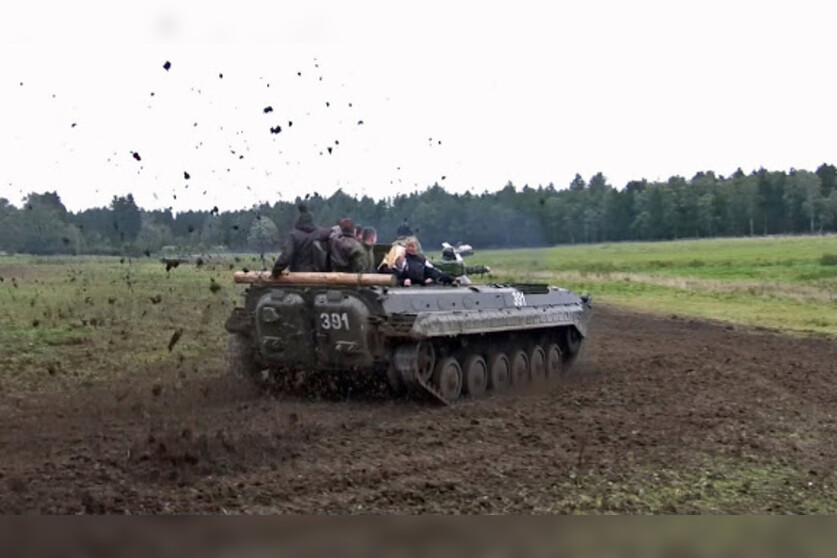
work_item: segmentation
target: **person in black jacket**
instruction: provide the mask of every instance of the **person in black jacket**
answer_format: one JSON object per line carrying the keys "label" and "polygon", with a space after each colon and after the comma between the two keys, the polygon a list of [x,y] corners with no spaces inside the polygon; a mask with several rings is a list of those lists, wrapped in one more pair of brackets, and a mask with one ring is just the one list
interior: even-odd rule
{"label": "person in black jacket", "polygon": [[348,218],[344,218],[338,222],[339,234],[332,233],[329,239],[329,251],[331,271],[337,272],[358,273],[362,273],[366,271],[366,253],[361,244],[355,237],[355,228],[352,219]]}
{"label": "person in black jacket", "polygon": [[277,276],[286,270],[293,272],[327,271],[323,267],[323,258],[318,256],[318,251],[316,243],[321,243],[325,251],[331,229],[317,227],[313,222],[313,218],[305,205],[299,205],[299,214],[294,227],[287,236],[281,253],[274,264],[272,272],[273,276]]}
{"label": "person in black jacket", "polygon": [[395,274],[400,284],[404,286],[419,285],[425,285],[433,283],[450,284],[456,281],[453,278],[437,269],[422,255],[418,251],[418,244],[415,239],[408,239],[404,248],[405,252],[403,258],[399,256],[391,267],[390,272]]}

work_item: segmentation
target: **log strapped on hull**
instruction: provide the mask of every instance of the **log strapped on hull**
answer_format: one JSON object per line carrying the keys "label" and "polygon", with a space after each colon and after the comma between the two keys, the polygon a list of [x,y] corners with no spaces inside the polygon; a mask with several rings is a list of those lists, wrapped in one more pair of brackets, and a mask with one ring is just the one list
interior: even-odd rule
{"label": "log strapped on hull", "polygon": [[396,280],[395,275],[374,273],[311,272],[289,272],[275,277],[268,271],[236,271],[234,275],[234,282],[242,284],[266,284],[270,285],[297,284],[335,285],[352,286],[396,286]]}

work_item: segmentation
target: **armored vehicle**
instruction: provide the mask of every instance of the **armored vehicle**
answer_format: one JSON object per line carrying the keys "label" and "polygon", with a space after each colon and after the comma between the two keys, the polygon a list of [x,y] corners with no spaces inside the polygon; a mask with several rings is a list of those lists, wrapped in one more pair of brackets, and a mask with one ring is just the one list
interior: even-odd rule
{"label": "armored vehicle", "polygon": [[235,272],[235,282],[250,284],[244,295],[244,305],[233,310],[225,325],[229,333],[228,360],[232,374],[258,380],[266,375],[283,375],[295,369],[337,374],[361,381],[375,375],[388,384],[394,394],[424,393],[447,405],[464,395],[475,399],[490,391],[501,391],[559,377],[568,370],[581,349],[591,312],[591,300],[587,295],[580,297],[564,288],[531,284],[439,285],[406,287],[396,286],[394,276],[383,274],[315,273],[289,273],[272,279],[268,272]]}

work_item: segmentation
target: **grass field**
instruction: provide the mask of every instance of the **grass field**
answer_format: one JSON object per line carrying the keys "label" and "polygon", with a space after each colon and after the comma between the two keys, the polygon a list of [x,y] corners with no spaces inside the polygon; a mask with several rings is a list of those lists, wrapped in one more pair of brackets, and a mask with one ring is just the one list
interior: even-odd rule
{"label": "grass field", "polygon": [[109,257],[47,258],[16,256],[0,258],[0,361],[5,369],[0,377],[3,386],[36,388],[42,385],[57,386],[106,378],[118,378],[137,370],[175,362],[184,370],[222,361],[226,335],[222,325],[242,289],[231,284],[232,268],[260,267],[260,262],[249,262],[249,257],[237,262],[209,262],[201,266],[184,264],[168,272],[158,260],[148,258],[131,260]]}
{"label": "grass field", "polygon": [[[7,366],[2,378],[3,385],[34,387],[43,383],[55,386],[130,373],[135,369],[176,361],[183,369],[221,362],[225,336],[222,324],[244,288],[231,284],[231,271],[245,267],[260,268],[262,263],[252,256],[209,259],[202,265],[184,264],[167,272],[159,260],[148,258],[3,256],[0,262],[0,360]],[[624,243],[478,252],[471,262],[492,265],[493,273],[486,281],[549,282],[594,295],[594,301],[662,313],[706,318],[806,333],[837,334],[837,236],[737,239],[642,243]]]}
{"label": "grass field", "polygon": [[539,249],[480,251],[471,261],[492,266],[493,276],[500,281],[550,282],[581,292],[589,292],[600,302],[656,312],[713,319],[798,332],[809,332],[837,335],[837,236],[796,237],[699,240],[647,243],[620,243],[567,246]]}
{"label": "grass field", "polygon": [[[263,263],[252,256],[208,258],[200,266],[193,262],[168,271],[157,259],[4,256],[0,258],[0,391],[9,410],[23,390],[36,400],[47,390],[64,390],[73,399],[95,383],[113,383],[137,373],[165,385],[223,374],[226,334],[222,324],[245,288],[232,284],[233,269],[260,269]],[[715,366],[698,354],[673,362],[656,346],[643,360],[634,377],[650,382],[634,394],[637,399],[622,400],[610,385],[582,384],[561,392],[573,418],[572,405],[595,410],[598,399],[616,407],[647,412],[655,406],[641,398],[670,372],[683,378],[673,387],[711,402],[692,411],[688,399],[673,407],[682,424],[715,437],[703,447],[713,449],[705,458],[696,453],[694,463],[661,468],[638,461],[630,473],[588,472],[554,481],[555,509],[594,513],[604,510],[671,513],[682,510],[715,513],[735,513],[783,510],[807,513],[834,510],[830,476],[821,478],[830,491],[811,489],[811,467],[801,467],[767,442],[792,438],[806,456],[807,444],[828,446],[831,403],[826,396],[812,403],[793,392],[782,391],[774,376],[753,375],[748,386],[759,397],[781,393],[770,400],[785,407],[764,409],[767,418],[734,413],[747,407],[707,388],[733,371],[736,364]],[[471,262],[491,265],[494,273],[484,281],[546,281],[593,294],[595,302],[683,316],[693,316],[786,330],[803,334],[837,335],[837,237],[800,237],[792,238],[715,240],[558,247],[538,250],[479,251]],[[642,441],[642,413],[631,426],[607,423],[611,407],[606,407],[601,429],[591,442],[606,454],[614,447],[623,447],[652,459],[654,451],[624,440]],[[800,427],[809,414],[822,424],[814,433]],[[597,414],[574,423],[580,433],[594,425]],[[713,442],[720,448],[743,446],[748,452],[738,454],[714,449]],[[607,370],[614,357],[604,348],[599,355]],[[825,385],[830,385],[827,356],[822,363]],[[475,423],[463,418],[462,435],[470,431]],[[525,458],[534,446],[514,445]],[[780,429],[790,420],[795,430],[787,436]],[[442,453],[448,449],[447,441],[438,445]],[[690,381],[697,382],[693,392],[687,390]],[[804,370],[806,381],[814,369]]]}

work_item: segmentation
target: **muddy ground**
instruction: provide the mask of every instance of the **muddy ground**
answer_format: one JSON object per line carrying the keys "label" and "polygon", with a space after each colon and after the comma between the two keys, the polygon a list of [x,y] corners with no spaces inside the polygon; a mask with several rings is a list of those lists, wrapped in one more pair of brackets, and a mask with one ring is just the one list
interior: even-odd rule
{"label": "muddy ground", "polygon": [[60,513],[255,513],[440,512],[444,513],[563,512],[601,513],[774,512],[836,511],[833,468],[837,460],[837,340],[799,338],[670,316],[657,317],[599,307],[594,317],[590,339],[575,376],[532,393],[505,395],[445,408],[421,401],[390,401],[370,393],[344,400],[260,392],[226,378],[220,370],[185,377],[160,369],[138,374],[130,384],[83,386],[59,393],[0,393],[0,511]]}

